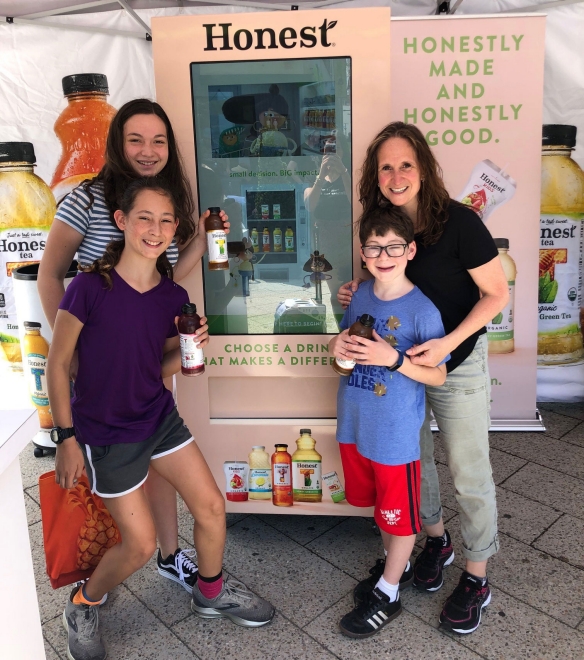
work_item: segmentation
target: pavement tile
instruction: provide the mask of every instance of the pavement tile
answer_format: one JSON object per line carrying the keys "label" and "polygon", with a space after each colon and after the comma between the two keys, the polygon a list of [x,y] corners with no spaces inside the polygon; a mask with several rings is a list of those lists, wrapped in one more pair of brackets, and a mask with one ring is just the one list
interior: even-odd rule
{"label": "pavement tile", "polygon": [[44,638],[44,646],[45,650],[46,660],[61,660],[61,656],[56,652],[47,640],[48,639]]}
{"label": "pavement tile", "polygon": [[[580,423],[578,419],[560,414],[547,410],[542,410],[541,413],[546,431],[545,434],[554,438],[560,438]],[[511,433],[508,435],[515,435]]]}
{"label": "pavement tile", "polygon": [[275,604],[288,619],[301,626],[312,620],[328,606],[354,587],[355,580],[255,517],[250,517],[231,527],[227,539],[224,562],[226,569],[255,593]]}
{"label": "pavement tile", "polygon": [[509,461],[516,456],[535,463],[564,473],[580,479],[584,479],[584,448],[567,443],[563,440],[555,439],[546,434],[526,433],[491,433],[491,444],[504,452]]}
{"label": "pavement tile", "polygon": [[520,494],[580,519],[584,519],[584,509],[582,505],[584,501],[584,483],[580,480],[555,470],[531,463],[529,463],[507,479],[502,485],[506,489]]}
{"label": "pavement tile", "polygon": [[337,657],[277,612],[272,622],[259,628],[243,628],[226,619],[203,619],[193,615],[173,627],[173,630],[180,639],[192,649],[201,660],[221,660],[231,658],[235,660],[256,660],[260,659],[271,660],[332,660]]}
{"label": "pavement tile", "polygon": [[562,441],[579,446],[584,447],[584,424],[580,424],[562,437]]}
{"label": "pavement tile", "polygon": [[24,449],[19,456],[23,484],[23,488],[27,489],[34,486],[38,486],[38,480],[39,476],[54,469],[55,458],[54,455],[50,456],[45,456],[41,458],[35,458],[33,454],[32,443]]}
{"label": "pavement tile", "polygon": [[549,411],[553,412],[584,421],[584,402],[576,403],[552,402],[538,402],[537,405],[542,414],[547,414],[541,411]]}
{"label": "pavement tile", "polygon": [[[41,521],[41,513],[40,506],[38,503],[38,499],[36,501],[30,492],[34,489],[30,489],[24,492],[24,496],[28,525],[30,525]],[[38,486],[33,488],[37,489],[36,496],[38,498]]]}
{"label": "pavement tile", "polygon": [[442,634],[431,625],[424,625],[419,618],[406,611],[383,629],[379,634],[367,639],[357,640],[346,637],[339,631],[338,624],[343,615],[352,609],[352,599],[348,595],[304,628],[304,630],[330,650],[341,660],[360,660],[367,658],[394,660],[417,660],[424,658],[451,660],[479,660],[480,656],[460,645],[457,641]]}
{"label": "pavement tile", "polygon": [[563,514],[555,509],[507,490],[502,487],[496,487],[499,531],[525,543],[530,544],[538,537]]}
{"label": "pavement tile", "polygon": [[342,516],[312,516],[298,515],[256,514],[255,517],[265,523],[289,537],[301,545],[305,545],[319,536],[343,522],[347,518]]}
{"label": "pavement tile", "polygon": [[[579,568],[584,570],[584,521],[565,515],[557,521],[533,544],[535,548],[554,556]],[[582,600],[584,601],[584,585],[580,590]]]}
{"label": "pavement tile", "polygon": [[[500,551],[489,560],[488,573],[490,583],[515,598],[524,602],[558,620],[575,628],[584,617],[584,584],[581,571],[530,546],[500,533]],[[456,550],[463,546],[459,528],[452,528],[451,533]],[[456,556],[454,562],[460,569],[464,568],[465,561],[461,551]]]}
{"label": "pavement tile", "polygon": [[[452,639],[487,660],[560,660],[581,660],[584,655],[584,634],[552,618],[502,591],[491,584],[492,598],[490,605],[483,610],[480,628],[470,635],[443,634],[445,638]],[[456,586],[460,578],[461,570],[453,565],[444,570],[444,587],[435,595],[413,589],[403,593],[403,605],[410,612],[432,626],[437,626],[440,612],[444,602]],[[426,653],[417,657],[434,657],[434,653],[430,656]],[[416,635],[420,634],[418,625]]]}
{"label": "pavement tile", "polygon": [[160,575],[157,570],[155,555],[144,567],[128,578],[123,584],[137,597],[167,626],[171,626],[190,615],[190,604],[191,596],[182,586],[171,580]]}
{"label": "pavement tile", "polygon": [[[122,585],[116,589],[100,612],[99,620],[101,633],[108,652],[108,657],[112,659],[129,660],[196,660],[197,656],[142,604],[138,598]],[[65,659],[66,656],[67,636],[60,616],[44,625],[44,632],[50,642]]]}

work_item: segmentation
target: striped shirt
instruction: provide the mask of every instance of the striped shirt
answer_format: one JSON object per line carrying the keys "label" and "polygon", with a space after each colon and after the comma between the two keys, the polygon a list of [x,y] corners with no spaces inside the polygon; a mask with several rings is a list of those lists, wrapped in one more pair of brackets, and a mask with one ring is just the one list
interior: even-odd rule
{"label": "striped shirt", "polygon": [[[83,266],[90,265],[97,259],[102,257],[108,244],[111,240],[123,238],[123,234],[113,223],[105,201],[103,183],[99,182],[90,186],[94,201],[92,203],[89,195],[83,187],[79,186],[66,196],[57,211],[55,218],[63,222],[80,233],[83,237],[77,253],[78,262]],[[174,237],[172,243],[167,252],[167,256],[171,265],[175,265],[178,259],[178,248]]]}

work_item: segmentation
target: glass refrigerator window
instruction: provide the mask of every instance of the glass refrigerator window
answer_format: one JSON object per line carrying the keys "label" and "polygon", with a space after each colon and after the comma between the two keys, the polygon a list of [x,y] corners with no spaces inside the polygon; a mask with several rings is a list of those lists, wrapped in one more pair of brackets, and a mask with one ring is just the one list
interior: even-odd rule
{"label": "glass refrigerator window", "polygon": [[351,82],[351,59],[329,58],[201,63],[191,64],[198,187],[200,208],[221,207],[229,216],[231,227],[228,242],[229,269],[210,272],[206,256],[203,263],[205,307],[211,334],[303,334],[336,333],[343,312],[335,297],[340,285],[352,277]]}

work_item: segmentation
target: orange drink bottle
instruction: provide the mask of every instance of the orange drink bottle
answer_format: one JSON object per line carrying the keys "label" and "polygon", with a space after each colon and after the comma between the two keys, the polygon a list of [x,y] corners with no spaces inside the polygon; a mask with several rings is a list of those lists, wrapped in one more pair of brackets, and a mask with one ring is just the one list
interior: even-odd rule
{"label": "orange drink bottle", "polygon": [[106,102],[106,97],[109,93],[107,78],[104,74],[86,73],[66,76],[62,79],[63,92],[69,103],[59,116],[54,126],[54,130],[62,145],[62,155],[51,180],[51,188],[58,202],[83,181],[94,177],[105,163],[105,151],[107,136],[111,122],[117,110]]}
{"label": "orange drink bottle", "polygon": [[274,453],[271,458],[272,476],[272,501],[275,506],[280,506],[287,507],[293,505],[292,481],[292,460],[291,455],[287,452],[288,444],[276,444]]}
{"label": "orange drink bottle", "polygon": [[28,322],[24,322],[25,333],[22,347],[24,370],[28,383],[28,388],[32,403],[37,409],[41,428],[50,430],[54,426],[49,403],[47,387],[46,368],[49,346],[48,342],[41,334],[41,324],[37,322]]}

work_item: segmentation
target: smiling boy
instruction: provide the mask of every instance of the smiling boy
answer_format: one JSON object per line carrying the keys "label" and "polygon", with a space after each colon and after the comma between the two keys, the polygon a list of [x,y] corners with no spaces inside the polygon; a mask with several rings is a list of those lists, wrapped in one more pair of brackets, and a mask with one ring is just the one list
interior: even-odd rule
{"label": "smiling boy", "polygon": [[[365,507],[374,506],[374,517],[381,531],[386,557],[384,572],[371,591],[355,592],[355,608],[341,619],[340,628],[343,634],[357,638],[371,637],[402,612],[398,589],[411,584],[413,576],[409,561],[417,533],[422,528],[419,514],[420,492],[419,434],[425,415],[425,385],[442,385],[447,377],[445,364],[429,367],[412,364],[404,351],[429,339],[444,337],[444,330],[439,312],[433,304],[405,275],[406,266],[416,253],[413,225],[407,215],[397,207],[369,211],[361,218],[359,228],[361,255],[374,279],[366,282],[355,292],[341,323],[342,332],[331,340],[330,349],[336,359],[356,361],[352,374],[341,378],[338,391],[337,432],[346,483],[346,497],[351,505]],[[373,340],[348,335],[348,327],[364,313],[375,317]]]}

